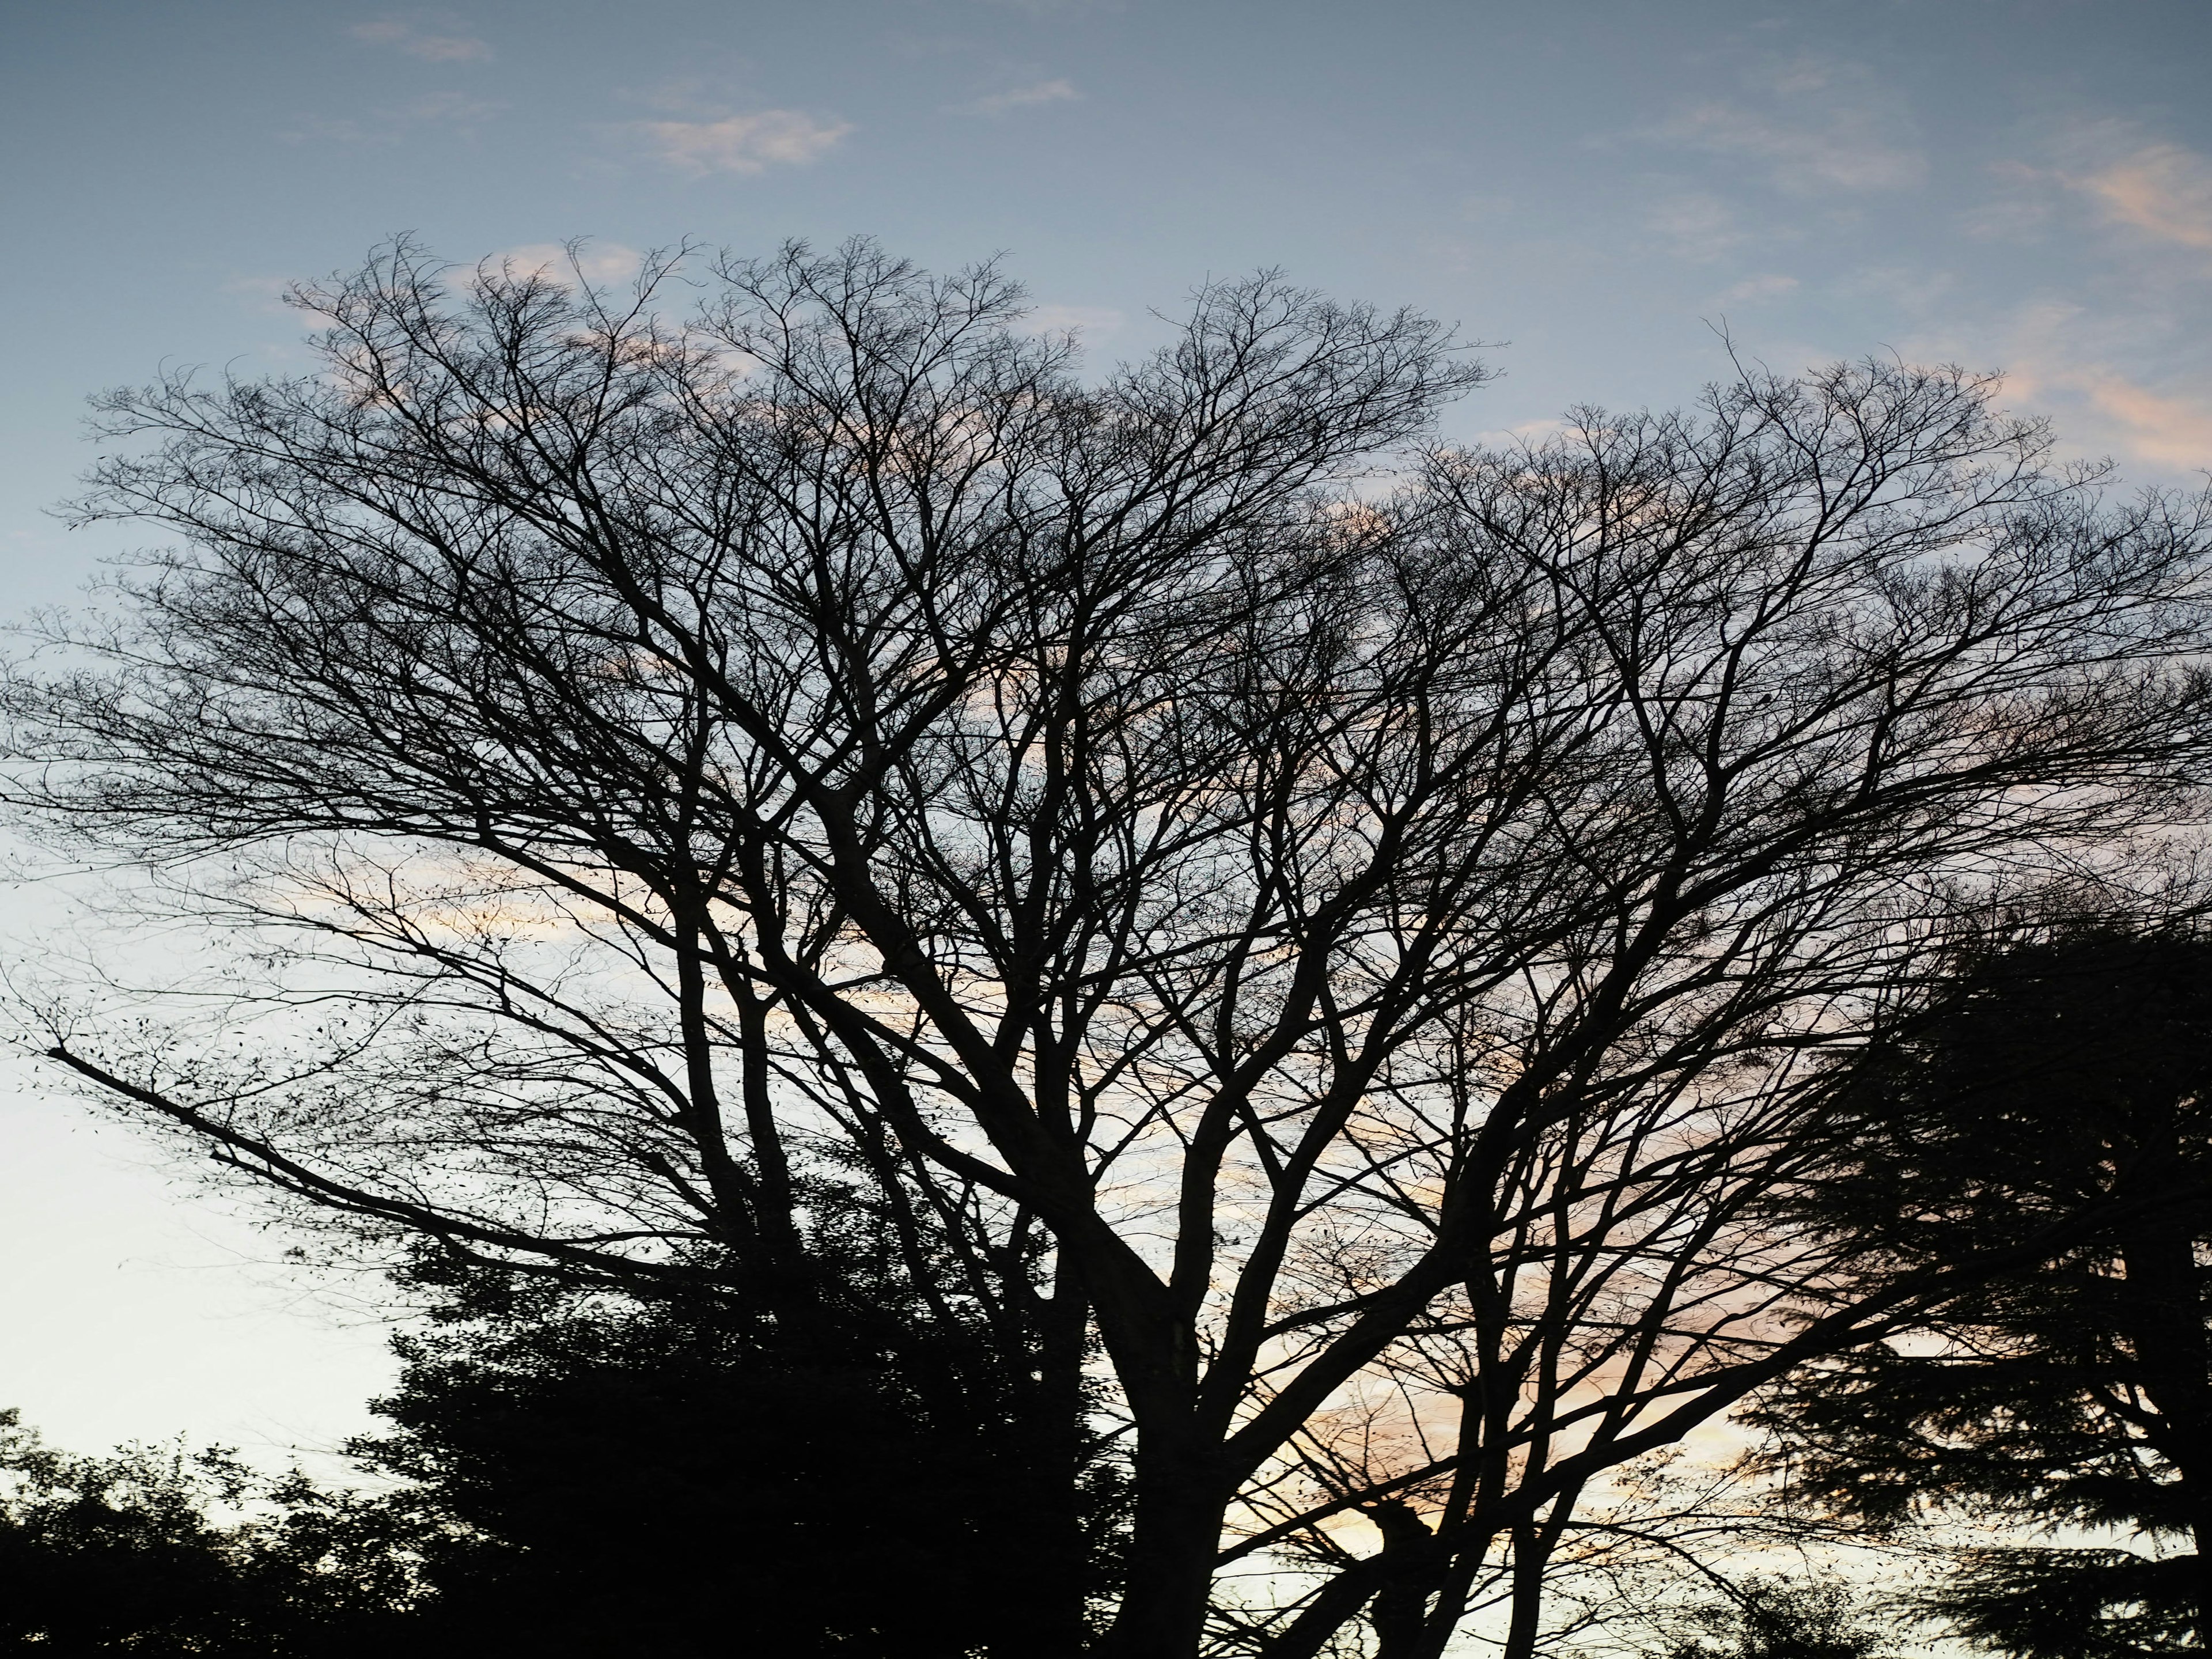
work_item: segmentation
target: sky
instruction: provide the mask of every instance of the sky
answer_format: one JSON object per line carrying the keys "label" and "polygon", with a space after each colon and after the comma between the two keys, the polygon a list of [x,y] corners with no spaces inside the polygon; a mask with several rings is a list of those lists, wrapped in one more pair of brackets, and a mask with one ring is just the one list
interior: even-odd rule
{"label": "sky", "polygon": [[[51,514],[90,457],[78,428],[87,393],[182,364],[281,375],[309,367],[285,287],[331,274],[403,232],[465,266],[489,256],[540,263],[580,236],[589,275],[623,282],[645,251],[691,241],[747,253],[865,234],[933,269],[1001,254],[1048,325],[1079,327],[1099,364],[1149,349],[1195,284],[1268,266],[1339,296],[1445,317],[1502,373],[1446,417],[1453,440],[1534,428],[1570,405],[1667,406],[1728,369],[1723,339],[1779,370],[1875,351],[2008,372],[2007,403],[2051,420],[2069,454],[2112,458],[2129,483],[2200,488],[2212,449],[2212,15],[2206,0],[1888,0],[1758,4],[1733,0],[507,0],[447,10],[240,0],[0,0],[0,186],[9,252],[0,262],[0,614],[72,603],[129,532],[68,532]],[[154,1151],[21,1063],[0,1077],[0,1401],[79,1449],[187,1433],[276,1461],[369,1425],[363,1402],[390,1376],[384,1329],[356,1287],[301,1285],[283,1266],[284,1237],[210,1199]],[[53,897],[21,881],[0,896],[0,951],[36,956]]]}

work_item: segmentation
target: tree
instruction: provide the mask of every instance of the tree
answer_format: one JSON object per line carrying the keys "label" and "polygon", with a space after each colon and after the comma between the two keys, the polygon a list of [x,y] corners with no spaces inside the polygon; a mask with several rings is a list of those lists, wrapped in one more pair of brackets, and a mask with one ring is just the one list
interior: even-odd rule
{"label": "tree", "polygon": [[1044,1486],[1061,1472],[985,1355],[921,1350],[911,1339],[830,1352],[785,1344],[741,1309],[702,1294],[635,1298],[580,1296],[535,1279],[430,1262],[416,1280],[443,1291],[431,1330],[397,1340],[404,1366],[395,1391],[374,1407],[392,1429],[348,1449],[367,1468],[404,1480],[403,1504],[422,1518],[417,1546],[427,1598],[408,1632],[410,1646],[459,1655],[501,1651],[584,1656],[639,1647],[675,1659],[727,1652],[733,1633],[775,1655],[963,1656],[1044,1650],[1060,1634],[1058,1588],[1073,1573],[1098,1602],[1110,1593],[1118,1492],[1103,1466],[1080,1496],[1087,1536],[1074,1564],[1052,1558],[1064,1541],[1036,1523],[1066,1499]]}
{"label": "tree", "polygon": [[1770,1579],[1752,1581],[1731,1599],[1711,1602],[1698,1610],[1692,1622],[1702,1627],[1700,1633],[1670,1644],[1663,1659],[1882,1659],[1883,1642],[1861,1623],[1853,1597],[1838,1584]]}
{"label": "tree", "polygon": [[1967,1508],[2042,1526],[2119,1529],[2135,1547],[2016,1547],[1968,1551],[1956,1576],[1928,1596],[1929,1609],[1976,1641],[2033,1659],[2191,1651],[2207,1639],[2205,1563],[2212,1560],[2212,1367],[2205,1248],[2212,1243],[2212,941],[2185,929],[2147,933],[2075,923],[2044,939],[1971,956],[1936,1006],[1851,1066],[1842,1082],[1839,1170],[1817,1212],[1849,1236],[1875,1277],[2038,1235],[2053,1216],[2102,1204],[2110,1218],[2093,1234],[1958,1298],[1927,1337],[1830,1358],[1789,1380],[1758,1413],[1781,1437],[1776,1457],[1796,1493],[1881,1526]]}
{"label": "tree", "polygon": [[[757,1296],[807,1283],[811,1181],[864,1171],[933,1317],[989,1336],[1067,1428],[1059,1491],[1077,1492],[1093,1349],[1133,1442],[1128,1578],[1099,1650],[1153,1659],[1217,1644],[1307,1656],[1365,1616],[1388,1659],[1439,1653],[1498,1550],[1534,1562],[1594,1474],[1674,1438],[1813,1355],[1859,1341],[2001,1261],[1960,1261],[1816,1307],[1832,1246],[1771,1226],[1772,1192],[1808,1171],[1809,1055],[1848,1042],[1999,886],[2183,813],[2199,758],[2202,503],[2106,504],[2096,473],[2051,469],[2041,429],[1996,414],[1989,380],[1875,362],[1788,380],[1747,370],[1688,415],[1576,417],[1560,434],[1507,451],[1427,453],[1361,486],[1474,378],[1431,323],[1336,307],[1268,278],[1209,289],[1162,353],[1085,386],[1066,342],[1019,332],[1017,293],[988,270],[938,282],[863,246],[720,265],[698,321],[665,321],[658,265],[629,301],[492,269],[454,286],[404,247],[304,303],[326,321],[321,377],[113,394],[88,515],[150,519],[186,540],[127,584],[120,620],[64,637],[103,661],[16,682],[20,793],[51,825],[116,850],[257,940],[209,1037],[57,1013],[42,1043],[94,1089],[357,1228],[422,1231],[491,1261],[688,1285],[708,1249]],[[1312,1570],[1301,1598],[1254,1613],[1215,1601],[1217,1575],[1295,1547]],[[1073,1498],[1039,1523],[1081,1535]]]}
{"label": "tree", "polygon": [[[389,1427],[345,1449],[379,1489],[331,1492],[298,1475],[270,1482],[222,1452],[131,1447],[107,1459],[52,1452],[0,1413],[0,1637],[61,1654],[363,1655],[400,1648],[435,1659],[506,1652],[586,1656],[644,1646],[671,1659],[726,1653],[734,1635],[776,1655],[965,1656],[1041,1650],[1058,1629],[1059,1539],[1034,1522],[1054,1509],[1052,1453],[972,1352],[937,1352],[921,1367],[912,1334],[832,1353],[764,1334],[756,1310],[696,1291],[638,1301],[423,1255],[406,1275],[411,1292],[438,1297],[428,1329],[394,1339],[404,1365],[392,1395],[372,1405]],[[1077,1571],[1111,1571],[1119,1492],[1103,1469],[1085,1497],[1091,1540]]]}
{"label": "tree", "polygon": [[[301,1477],[266,1482],[218,1448],[189,1456],[179,1448],[125,1447],[108,1458],[76,1456],[48,1448],[9,1409],[0,1413],[0,1637],[12,1650],[69,1656],[123,1652],[159,1658],[265,1659],[385,1652],[421,1593],[408,1546],[416,1540],[398,1511],[321,1492]],[[215,1516],[222,1509],[239,1517],[227,1523]]]}

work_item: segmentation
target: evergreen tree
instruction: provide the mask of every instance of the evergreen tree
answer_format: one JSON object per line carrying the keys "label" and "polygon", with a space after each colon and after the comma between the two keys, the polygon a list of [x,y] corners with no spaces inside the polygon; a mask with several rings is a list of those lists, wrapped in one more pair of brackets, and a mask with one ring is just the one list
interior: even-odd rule
{"label": "evergreen tree", "polygon": [[[2048,1547],[1973,1550],[1923,1606],[1973,1641],[2029,1659],[2116,1659],[2183,1650],[2207,1638],[2203,1565],[2212,1538],[2212,1385],[2208,1371],[2205,1245],[2212,1241],[2212,940],[2083,929],[1967,963],[1940,1004],[1855,1067],[1838,1091],[1836,1126],[1842,1173],[1812,1200],[1814,1217],[1860,1243],[1869,1277],[1912,1273],[1988,1251],[2024,1251],[2033,1265],[1991,1280],[1949,1307],[1931,1337],[1876,1346],[1799,1371],[1761,1409],[1796,1492],[1883,1527],[1948,1510],[2009,1516],[2038,1528],[2116,1530],[2127,1547]],[[2100,1216],[2094,1231],[2065,1223],[2068,1216]]]}
{"label": "evergreen tree", "polygon": [[[1075,1577],[1096,1606],[1111,1593],[1122,1510],[1120,1482],[1098,1437],[1071,1449],[1058,1416],[1041,1412],[989,1346],[858,1301],[848,1281],[838,1314],[799,1328],[725,1294],[638,1298],[434,1261],[412,1276],[445,1292],[430,1331],[397,1341],[404,1365],[393,1395],[375,1404],[392,1431],[350,1448],[365,1468],[404,1483],[380,1494],[330,1493],[301,1476],[266,1482],[222,1450],[129,1448],[105,1459],[59,1453],[0,1413],[0,1644],[54,1656],[129,1654],[156,1659],[344,1659],[402,1646],[422,1659],[650,1652],[660,1659],[748,1653],[880,1659],[1002,1659],[1062,1654],[1063,1585]],[[1063,1507],[1069,1456],[1078,1458],[1085,1531],[1071,1543],[1048,1522]]]}
{"label": "evergreen tree", "polygon": [[806,1176],[809,1271],[768,1276],[701,1252],[660,1287],[489,1267],[425,1246],[403,1279],[435,1301],[428,1329],[398,1338],[398,1386],[374,1407],[392,1430],[349,1449],[365,1468],[399,1484],[376,1494],[327,1492],[301,1477],[264,1481],[225,1453],[129,1449],[104,1460],[60,1454],[0,1416],[0,1635],[44,1654],[342,1659],[402,1645],[421,1659],[649,1652],[662,1659],[757,1651],[786,1659],[1060,1659],[1086,1639],[1066,1612],[1110,1604],[1126,1515],[1119,1464],[1087,1399],[1064,1400],[1016,1316],[957,1293],[950,1261],[916,1278],[915,1255],[951,1250],[946,1235],[897,1237],[881,1190],[817,1170]]}

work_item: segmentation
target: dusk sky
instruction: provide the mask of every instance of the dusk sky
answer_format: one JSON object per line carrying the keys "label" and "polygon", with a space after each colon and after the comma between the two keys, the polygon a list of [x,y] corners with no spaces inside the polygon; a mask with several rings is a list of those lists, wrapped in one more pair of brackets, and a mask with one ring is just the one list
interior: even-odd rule
{"label": "dusk sky", "polygon": [[[448,259],[544,259],[579,236],[590,274],[623,281],[643,251],[691,240],[744,252],[863,234],[935,268],[1002,252],[1048,324],[1080,327],[1099,363],[1149,347],[1194,284],[1267,265],[1338,295],[1449,318],[1502,374],[1452,414],[1453,438],[1530,426],[1576,403],[1666,405],[1727,368],[1720,332],[1777,369],[1874,351],[2008,371],[2011,407],[2051,416],[2069,453],[2114,458],[2127,482],[2192,486],[2212,460],[2212,11],[2206,0],[1863,0],[1850,3],[1239,0],[531,1],[447,11],[223,0],[7,2],[0,46],[9,240],[0,526],[14,612],[68,601],[128,534],[67,533],[47,514],[90,458],[77,428],[86,393],[179,363],[283,374],[307,364],[282,294],[406,231]],[[259,1234],[164,1174],[143,1146],[18,1067],[0,1129],[0,1401],[77,1448],[186,1431],[256,1450],[326,1444],[368,1422],[362,1403],[387,1373],[380,1330],[286,1280],[281,1235]],[[48,896],[21,889],[5,913],[19,942],[55,911]]]}

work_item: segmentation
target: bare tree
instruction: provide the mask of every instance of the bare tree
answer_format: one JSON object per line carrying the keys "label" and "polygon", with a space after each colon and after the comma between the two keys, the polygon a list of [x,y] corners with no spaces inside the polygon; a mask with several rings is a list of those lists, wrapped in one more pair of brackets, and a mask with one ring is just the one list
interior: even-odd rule
{"label": "bare tree", "polygon": [[[1594,1474],[1680,1436],[1808,1357],[1883,1331],[1988,1264],[1964,1261],[1823,1302],[1828,1245],[1771,1226],[1771,1194],[1804,1172],[1812,1058],[1853,1040],[1996,888],[2040,879],[2185,816],[2201,745],[2203,504],[2105,501],[2099,473],[2052,468],[2040,428],[1995,413],[1988,380],[1879,362],[1787,380],[1747,370],[1686,416],[1577,416],[1559,435],[1513,449],[1419,456],[1381,493],[1360,479],[1478,377],[1431,323],[1333,306],[1270,279],[1208,289],[1170,348],[1087,387],[1064,341],[1019,334],[1016,292],[988,270],[935,282],[862,246],[720,266],[696,319],[666,322],[658,270],[629,301],[492,270],[452,291],[407,248],[303,302],[326,320],[323,376],[200,389],[182,379],[105,400],[109,434],[155,443],[102,462],[85,514],[151,520],[188,543],[129,580],[120,623],[67,639],[106,660],[16,683],[21,791],[49,823],[157,868],[270,947],[210,1044],[56,1024],[53,1059],[241,1170],[370,1228],[420,1229],[477,1254],[633,1275],[687,1273],[703,1246],[773,1267],[809,1251],[808,1180],[862,1168],[903,1230],[917,1292],[975,1309],[1073,1401],[1091,1333],[1134,1443],[1129,1576],[1098,1650],[1144,1658],[1200,1651],[1221,1569],[1297,1546],[1321,1571],[1270,1616],[1222,1617],[1212,1640],[1282,1656],[1318,1652],[1364,1620],[1389,1659],[1439,1654],[1498,1550],[1538,1564]],[[230,1065],[255,1006],[270,1038]]]}

